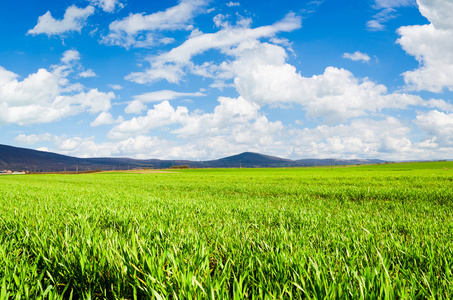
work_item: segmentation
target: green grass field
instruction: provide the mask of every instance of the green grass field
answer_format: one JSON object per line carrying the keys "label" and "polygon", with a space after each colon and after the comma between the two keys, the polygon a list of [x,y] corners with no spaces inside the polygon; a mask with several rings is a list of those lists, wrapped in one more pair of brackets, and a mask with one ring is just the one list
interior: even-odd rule
{"label": "green grass field", "polygon": [[233,169],[183,170],[171,173],[108,173],[73,175],[30,175],[0,176],[0,299],[98,299],[306,299],[449,299],[453,298],[453,162],[438,162],[350,167],[286,169]]}

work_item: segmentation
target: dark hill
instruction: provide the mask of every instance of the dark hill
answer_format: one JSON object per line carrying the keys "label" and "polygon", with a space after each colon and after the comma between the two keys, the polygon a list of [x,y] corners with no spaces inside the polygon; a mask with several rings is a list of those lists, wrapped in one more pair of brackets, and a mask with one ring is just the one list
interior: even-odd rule
{"label": "dark hill", "polygon": [[80,163],[80,159],[53,153],[34,150],[3,145],[0,145],[0,169],[9,169],[17,171],[21,170],[32,171],[46,171],[63,170],[66,166],[68,167],[73,166],[75,171],[76,165]]}
{"label": "dark hill", "polygon": [[257,153],[247,152],[223,158],[217,160],[207,161],[203,164],[215,167],[237,168],[240,167],[248,168],[271,167],[288,167],[294,161],[287,159],[265,155]]}
{"label": "dark hill", "polygon": [[308,166],[327,166],[331,164],[336,165],[360,164],[381,163],[384,161],[376,160],[345,160],[315,159],[293,160],[270,156],[257,153],[247,152],[215,160],[206,161],[172,160],[161,160],[157,159],[141,160],[126,158],[79,158],[41,151],[4,145],[0,145],[0,170],[25,171],[38,172],[83,171],[99,169],[104,170],[112,170],[142,168],[150,168],[155,169],[170,168],[171,166],[186,165],[199,168],[260,168]]}

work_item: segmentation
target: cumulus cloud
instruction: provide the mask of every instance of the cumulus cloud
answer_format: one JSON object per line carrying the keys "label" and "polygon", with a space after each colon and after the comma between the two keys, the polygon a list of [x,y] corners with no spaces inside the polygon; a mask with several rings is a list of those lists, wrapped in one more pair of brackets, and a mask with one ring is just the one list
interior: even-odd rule
{"label": "cumulus cloud", "polygon": [[419,9],[423,16],[427,18],[435,28],[439,29],[452,30],[453,28],[453,22],[452,17],[453,11],[453,3],[448,0],[418,0]]}
{"label": "cumulus cloud", "polygon": [[198,114],[191,114],[185,121],[180,128],[171,131],[180,138],[195,141],[197,145],[204,147],[216,155],[226,150],[231,151],[245,151],[245,149],[254,149],[262,151],[266,151],[281,146],[281,138],[284,133],[284,127],[280,121],[272,122],[259,113],[259,106],[253,103],[247,101],[241,97],[237,98],[219,97],[219,104],[212,113]]}
{"label": "cumulus cloud", "polygon": [[[149,110],[146,116],[125,120],[115,119],[109,113],[101,113],[91,126],[115,122],[121,122],[110,131],[109,137],[114,139],[108,143],[96,144],[94,138],[68,137],[59,137],[52,135],[18,135],[15,142],[33,144],[44,141],[50,141],[54,144],[51,150],[59,153],[84,157],[89,156],[127,156],[139,158],[190,158],[194,159],[213,158],[249,150],[262,151],[271,151],[282,146],[281,139],[285,132],[283,125],[278,121],[273,123],[259,113],[259,106],[240,98],[219,97],[219,104],[212,113],[202,113],[198,111],[191,113],[184,107],[173,108],[168,101],[157,104]],[[149,131],[173,124],[176,128],[166,135],[168,139],[146,136]],[[171,135],[181,138],[178,142],[172,141]]]}
{"label": "cumulus cloud", "polygon": [[437,110],[433,110],[428,112],[418,114],[414,123],[421,129],[425,131],[431,141],[435,141],[439,145],[453,147],[453,113],[444,113]]}
{"label": "cumulus cloud", "polygon": [[16,141],[20,144],[22,142],[28,142],[27,146],[42,142],[51,142],[51,147],[40,147],[36,150],[44,150],[77,157],[109,157],[113,156],[128,157],[140,159],[160,158],[161,159],[178,159],[182,157],[195,159],[202,157],[206,157],[206,151],[191,144],[182,145],[176,142],[156,137],[142,136],[131,137],[121,141],[100,143],[96,143],[94,137],[77,137],[58,136],[48,133],[37,135],[33,134],[28,136],[23,134],[16,137]]}
{"label": "cumulus cloud", "polygon": [[85,8],[79,8],[74,5],[69,7],[68,7],[64,15],[63,19],[59,20],[54,19],[49,11],[44,15],[39,17],[37,25],[32,29],[29,30],[27,34],[34,35],[41,34],[45,34],[49,36],[66,34],[64,33],[75,31],[80,32],[86,21],[88,17],[94,14],[94,6],[88,6]]}
{"label": "cumulus cloud", "polygon": [[110,33],[103,38],[103,42],[108,45],[115,45],[127,48],[132,47],[148,47],[160,44],[167,44],[174,41],[172,38],[165,37],[163,38],[154,34],[161,31],[167,31],[182,30],[186,29],[192,20],[208,2],[208,0],[181,0],[178,5],[149,15],[141,14],[132,14],[121,20],[111,23],[109,27]]}
{"label": "cumulus cloud", "polygon": [[418,91],[424,90],[439,93],[446,87],[453,92],[453,78],[451,75],[453,71],[453,54],[451,50],[453,46],[453,2],[438,0],[439,1],[418,0],[420,12],[432,23],[425,25],[404,26],[398,29],[397,33],[401,36],[397,41],[408,54],[414,56],[420,64],[417,69],[405,72],[403,75],[408,89]]}
{"label": "cumulus cloud", "polygon": [[371,59],[370,58],[366,53],[362,53],[359,51],[357,51],[353,53],[345,53],[343,54],[343,58],[349,59],[354,61],[358,61],[367,62]]}
{"label": "cumulus cloud", "polygon": [[[99,144],[95,142],[93,137],[60,137],[48,134],[32,135],[20,135],[15,138],[17,143],[30,145],[49,140],[54,145],[49,149],[59,153],[83,157],[96,156],[125,156],[141,158],[179,159],[183,158],[200,160],[220,157],[246,151],[255,151],[284,157],[301,158],[305,157],[324,158],[328,157],[345,158],[378,158],[390,160],[401,159],[402,154],[406,159],[421,159],[434,156],[443,157],[449,153],[448,148],[453,144],[453,114],[448,114],[435,110],[419,114],[414,122],[426,133],[426,137],[419,142],[413,142],[409,137],[413,134],[410,127],[394,117],[386,117],[375,119],[362,118],[354,119],[347,123],[330,126],[325,124],[310,128],[298,129],[291,126],[285,126],[279,121],[271,122],[260,112],[260,108],[256,103],[252,103],[241,97],[235,98],[219,97],[219,103],[211,113],[195,111],[190,113],[186,107],[172,107],[168,101],[157,104],[144,116],[128,120],[116,119],[109,113],[100,113],[91,126],[118,123],[109,133],[111,141]],[[170,125],[172,129],[166,132],[165,139],[147,135],[150,131]]]}
{"label": "cumulus cloud", "polygon": [[186,107],[173,108],[167,100],[157,105],[148,111],[146,116],[137,117],[127,120],[116,126],[109,132],[108,137],[117,140],[122,140],[147,134],[152,130],[173,124],[176,128],[169,132],[174,136],[185,141],[189,144],[196,145],[199,150],[206,149],[213,153],[235,149],[245,151],[249,146],[258,149],[275,147],[280,144],[277,140],[284,128],[280,121],[271,122],[264,116],[260,114],[258,105],[247,101],[241,97],[237,98],[219,97],[219,104],[212,113],[203,113],[196,111],[190,114]]}
{"label": "cumulus cloud", "polygon": [[7,70],[1,66],[0,67],[0,86],[7,83],[19,77],[18,75],[12,72]]}
{"label": "cumulus cloud", "polygon": [[423,101],[420,97],[406,94],[394,93],[388,93],[386,86],[375,83],[366,78],[358,79],[349,71],[332,67],[326,68],[323,74],[306,77],[301,76],[292,65],[286,63],[287,55],[282,47],[275,45],[255,41],[242,44],[228,53],[237,57],[234,61],[224,68],[233,74],[236,89],[243,98],[261,105],[268,105],[272,106],[292,103],[301,105],[306,110],[307,116],[315,118],[322,117],[326,123],[334,123],[380,111],[386,108],[405,108],[409,105],[417,105]]}
{"label": "cumulus cloud", "polygon": [[153,109],[149,109],[146,116],[135,117],[130,120],[125,121],[111,129],[108,135],[109,138],[114,139],[122,139],[147,133],[153,129],[156,128],[181,122],[187,117],[188,111],[186,107],[177,107],[177,109],[173,108],[168,101],[162,101],[164,102],[154,105]]}
{"label": "cumulus cloud", "polygon": [[[448,154],[445,147],[439,147],[435,137],[416,143],[410,142],[411,129],[395,118],[389,117],[380,120],[360,119],[353,120],[350,124],[342,124],[334,126],[322,125],[301,130],[283,126],[280,122],[271,122],[264,116],[259,114],[259,108],[241,98],[219,98],[219,104],[212,113],[198,114],[189,114],[184,122],[175,123],[180,127],[170,132],[182,138],[175,143],[169,136],[165,139],[142,134],[125,136],[123,139],[97,144],[92,137],[85,138],[79,137],[54,136],[49,134],[33,135],[19,135],[15,141],[29,145],[44,141],[50,141],[53,145],[50,150],[63,154],[83,157],[104,156],[125,156],[141,158],[179,159],[183,158],[199,160],[217,158],[245,151],[255,151],[284,157],[301,158],[305,157],[322,158],[330,157],[343,158],[365,158],[400,159],[402,154],[407,159],[421,158],[436,155]],[[433,118],[426,123],[430,126],[437,119]],[[450,125],[449,121],[439,123]]]}
{"label": "cumulus cloud", "polygon": [[390,158],[394,155],[399,155],[403,153],[410,153],[413,151],[411,141],[407,138],[411,128],[406,127],[398,119],[391,117],[385,119],[376,121],[367,119],[352,120],[350,124],[342,124],[335,126],[331,126],[321,125],[313,129],[307,128],[294,132],[298,138],[294,140],[293,155],[300,157],[309,157],[313,155],[316,157],[338,157],[339,154],[343,157],[358,158],[386,157]]}
{"label": "cumulus cloud", "polygon": [[[0,123],[5,124],[12,124],[27,125],[41,123],[48,123],[58,121],[66,117],[78,114],[85,111],[92,113],[96,113],[109,110],[111,106],[111,100],[115,98],[114,92],[106,93],[100,92],[96,89],[92,89],[86,92],[82,91],[84,87],[78,83],[72,84],[67,77],[73,72],[70,65],[65,64],[51,66],[50,70],[42,68],[20,81],[17,75],[0,67]],[[71,50],[71,52],[65,51],[61,62],[68,63],[77,58],[77,53]]]}

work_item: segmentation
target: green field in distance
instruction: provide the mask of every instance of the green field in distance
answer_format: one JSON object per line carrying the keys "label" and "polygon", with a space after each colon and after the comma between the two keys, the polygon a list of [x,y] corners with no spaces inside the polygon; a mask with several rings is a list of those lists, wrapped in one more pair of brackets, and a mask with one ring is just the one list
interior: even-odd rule
{"label": "green field in distance", "polygon": [[248,169],[192,169],[158,173],[118,172],[75,175],[21,175],[0,177],[0,299],[245,299],[427,299],[453,299],[453,162],[426,162],[326,168]]}

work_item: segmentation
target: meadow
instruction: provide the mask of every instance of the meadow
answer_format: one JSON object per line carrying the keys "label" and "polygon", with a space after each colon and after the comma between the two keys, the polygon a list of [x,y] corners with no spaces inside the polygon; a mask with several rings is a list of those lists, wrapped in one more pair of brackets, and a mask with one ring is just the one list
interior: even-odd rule
{"label": "meadow", "polygon": [[166,173],[105,173],[70,175],[25,175],[0,177],[0,299],[316,299],[453,299],[453,162],[437,162],[325,168],[179,170]]}

